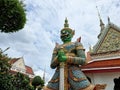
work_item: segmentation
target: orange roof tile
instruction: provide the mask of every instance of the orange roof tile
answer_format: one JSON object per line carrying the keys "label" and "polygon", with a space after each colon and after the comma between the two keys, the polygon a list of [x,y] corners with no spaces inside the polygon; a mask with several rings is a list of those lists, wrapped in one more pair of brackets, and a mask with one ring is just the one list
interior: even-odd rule
{"label": "orange roof tile", "polygon": [[26,69],[26,73],[34,75],[33,71],[31,67],[25,65]]}

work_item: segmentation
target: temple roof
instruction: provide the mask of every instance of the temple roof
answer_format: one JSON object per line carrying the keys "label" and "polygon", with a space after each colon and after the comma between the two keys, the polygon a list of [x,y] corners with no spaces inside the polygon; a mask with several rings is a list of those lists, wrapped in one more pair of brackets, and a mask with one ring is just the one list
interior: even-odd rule
{"label": "temple roof", "polygon": [[[26,72],[26,73],[34,75],[34,73],[31,67],[28,66],[23,64],[25,66]],[[22,58],[14,58],[8,62],[12,65],[16,62]],[[12,70],[11,70],[11,72],[17,72]]]}
{"label": "temple roof", "polygon": [[20,59],[21,58],[14,58],[8,62],[11,64],[12,64],[16,62],[16,61]]}
{"label": "temple roof", "polygon": [[81,67],[83,72],[90,73],[94,73],[109,72],[119,72],[120,70],[120,28],[114,24],[110,22],[109,18],[108,20],[108,25],[101,31],[99,35],[100,35],[98,39],[98,41],[95,46],[94,46],[92,51],[87,53],[87,57],[88,63],[86,65],[82,66]]}
{"label": "temple roof", "polygon": [[94,72],[92,73],[103,72],[113,72],[120,71],[120,58],[115,58],[117,59],[102,60],[92,61],[87,64],[83,66],[81,66],[82,70],[83,71],[87,73]]}
{"label": "temple roof", "polygon": [[111,51],[120,50],[120,28],[114,24],[110,22],[109,22],[107,26],[104,28],[100,34],[101,34],[99,38],[97,43],[96,44],[93,48],[93,53],[98,53]]}
{"label": "temple roof", "polygon": [[103,67],[101,68],[106,67],[120,67],[120,58],[115,58],[117,59],[107,60],[97,60],[99,61],[95,60],[97,61],[92,61],[82,67],[85,68],[99,68]]}

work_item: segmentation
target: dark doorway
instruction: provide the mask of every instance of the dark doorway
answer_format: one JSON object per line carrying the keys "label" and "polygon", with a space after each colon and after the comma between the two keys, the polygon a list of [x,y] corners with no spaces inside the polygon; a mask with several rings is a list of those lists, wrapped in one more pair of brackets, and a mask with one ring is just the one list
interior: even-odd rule
{"label": "dark doorway", "polygon": [[120,76],[119,78],[115,78],[114,81],[114,90],[120,90]]}

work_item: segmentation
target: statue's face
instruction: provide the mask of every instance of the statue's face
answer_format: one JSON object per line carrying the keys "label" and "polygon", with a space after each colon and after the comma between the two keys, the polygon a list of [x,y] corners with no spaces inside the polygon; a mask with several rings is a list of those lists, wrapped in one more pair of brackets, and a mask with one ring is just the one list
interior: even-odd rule
{"label": "statue's face", "polygon": [[64,43],[69,42],[70,42],[73,36],[72,31],[66,30],[62,30],[61,33],[61,39]]}

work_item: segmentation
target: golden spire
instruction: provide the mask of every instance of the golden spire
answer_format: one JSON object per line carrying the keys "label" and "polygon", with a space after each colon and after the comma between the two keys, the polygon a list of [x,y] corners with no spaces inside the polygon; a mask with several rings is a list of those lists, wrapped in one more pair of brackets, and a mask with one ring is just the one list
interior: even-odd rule
{"label": "golden spire", "polygon": [[68,21],[66,16],[64,27],[69,27]]}
{"label": "golden spire", "polygon": [[104,28],[104,24],[101,18],[97,5],[96,8],[98,13],[98,17],[99,17],[101,30],[105,29]]}

